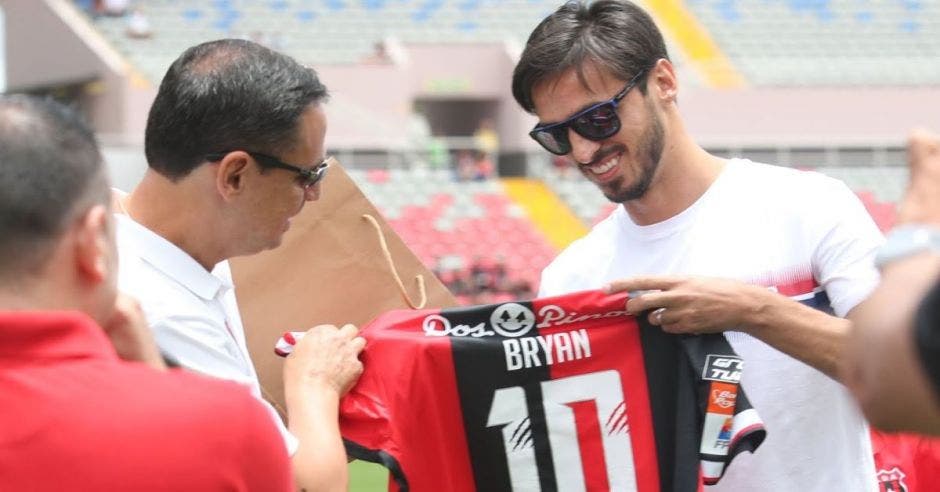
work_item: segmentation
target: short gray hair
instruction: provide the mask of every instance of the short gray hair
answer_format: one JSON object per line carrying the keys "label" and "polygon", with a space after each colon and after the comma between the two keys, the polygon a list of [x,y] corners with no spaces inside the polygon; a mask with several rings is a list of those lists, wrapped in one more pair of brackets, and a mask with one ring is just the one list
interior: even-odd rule
{"label": "short gray hair", "polygon": [[0,280],[38,272],[44,265],[61,235],[75,217],[93,205],[109,203],[109,187],[101,156],[93,133],[75,111],[53,100],[23,95],[0,95]]}

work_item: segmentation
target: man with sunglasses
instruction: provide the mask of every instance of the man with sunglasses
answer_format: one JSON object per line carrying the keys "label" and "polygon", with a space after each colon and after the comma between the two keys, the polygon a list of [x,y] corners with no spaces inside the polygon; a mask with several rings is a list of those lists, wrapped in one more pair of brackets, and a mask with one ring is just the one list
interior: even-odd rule
{"label": "man with sunglasses", "polygon": [[[286,56],[245,40],[218,40],[189,48],[171,65],[162,82],[147,119],[145,149],[149,168],[140,183],[129,195],[117,197],[120,268],[119,288],[139,299],[160,348],[186,368],[245,384],[262,402],[260,385],[247,349],[227,259],[278,247],[293,218],[307,202],[317,200],[329,160],[323,155],[326,120],[321,105],[328,93],[314,71]],[[304,348],[286,360],[284,370],[287,428],[270,405],[264,402],[281,431],[292,458],[294,477],[297,487],[309,491],[346,489],[346,458],[338,428],[338,399],[352,386],[363,368],[357,357],[364,345],[354,325],[312,327],[303,340]]]}
{"label": "man with sunglasses", "polygon": [[878,277],[871,258],[883,239],[861,203],[844,184],[821,175],[737,159],[724,159],[708,154],[689,136],[677,107],[678,82],[658,28],[644,10],[624,0],[601,0],[593,2],[569,2],[543,20],[531,35],[513,75],[513,94],[522,107],[540,119],[531,136],[550,153],[566,156],[610,200],[621,205],[585,237],[568,247],[542,274],[540,297],[603,287],[609,292],[633,292],[625,308],[632,313],[649,312],[650,322],[673,334],[724,333],[744,362],[742,385],[767,425],[768,437],[756,454],[739,456],[714,491],[874,490],[875,484],[871,447],[864,420],[837,379],[837,367],[850,325],[843,317],[873,289]]}

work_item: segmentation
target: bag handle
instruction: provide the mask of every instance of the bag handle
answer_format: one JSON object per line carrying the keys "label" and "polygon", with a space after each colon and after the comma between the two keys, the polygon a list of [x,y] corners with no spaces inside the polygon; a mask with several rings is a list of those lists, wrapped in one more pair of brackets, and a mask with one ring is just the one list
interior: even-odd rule
{"label": "bag handle", "polygon": [[411,309],[423,309],[427,303],[427,298],[425,282],[423,275],[419,274],[414,277],[419,288],[420,301],[417,305],[413,302],[405,288],[402,280],[398,272],[388,246],[383,232],[377,220],[371,214],[363,214],[362,218],[370,222],[375,229],[384,257],[397,284],[401,296]]}

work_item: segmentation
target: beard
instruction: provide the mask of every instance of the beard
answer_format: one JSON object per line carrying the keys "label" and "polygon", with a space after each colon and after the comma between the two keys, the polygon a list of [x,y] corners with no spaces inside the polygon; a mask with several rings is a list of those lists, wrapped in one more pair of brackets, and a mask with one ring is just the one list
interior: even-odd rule
{"label": "beard", "polygon": [[639,168],[639,175],[633,183],[628,185],[624,183],[624,177],[619,177],[602,190],[606,198],[612,202],[619,204],[642,198],[648,190],[659,166],[664,146],[664,129],[661,119],[650,103],[646,105],[651,116],[651,120],[641,135],[637,147],[636,157]]}

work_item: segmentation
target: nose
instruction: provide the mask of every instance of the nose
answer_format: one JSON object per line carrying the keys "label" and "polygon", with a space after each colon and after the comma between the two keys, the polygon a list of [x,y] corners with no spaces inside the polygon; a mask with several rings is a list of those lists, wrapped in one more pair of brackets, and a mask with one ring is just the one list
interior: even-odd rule
{"label": "nose", "polygon": [[591,162],[594,156],[601,146],[600,142],[590,140],[583,137],[573,130],[568,128],[568,136],[571,147],[570,156],[578,163],[585,164]]}

